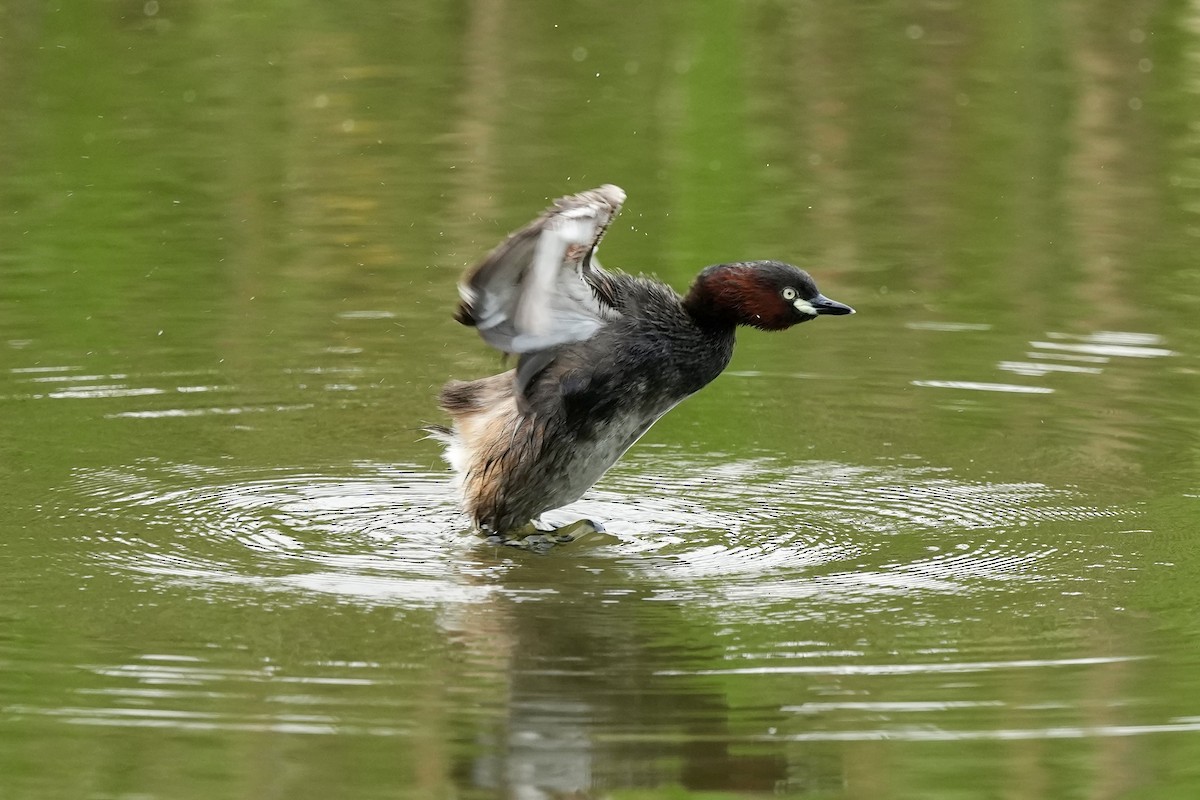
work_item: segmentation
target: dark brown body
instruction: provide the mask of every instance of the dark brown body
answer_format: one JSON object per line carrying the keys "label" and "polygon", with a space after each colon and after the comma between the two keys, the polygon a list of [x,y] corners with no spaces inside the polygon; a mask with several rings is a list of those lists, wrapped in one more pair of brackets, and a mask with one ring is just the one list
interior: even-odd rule
{"label": "dark brown body", "polygon": [[702,328],[684,311],[678,295],[666,285],[622,275],[610,275],[622,315],[588,340],[558,348],[551,363],[529,382],[525,403],[518,403],[514,371],[475,381],[447,383],[440,395],[440,405],[454,419],[456,436],[447,455],[461,478],[465,509],[483,530],[502,532],[519,527],[545,511],[576,501],[663,414],[716,377],[730,361],[734,340],[732,324]]}

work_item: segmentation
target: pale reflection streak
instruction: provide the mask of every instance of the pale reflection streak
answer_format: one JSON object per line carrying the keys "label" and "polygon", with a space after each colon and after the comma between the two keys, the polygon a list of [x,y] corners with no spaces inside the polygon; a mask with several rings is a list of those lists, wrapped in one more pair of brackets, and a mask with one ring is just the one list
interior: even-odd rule
{"label": "pale reflection streak", "polygon": [[222,416],[248,414],[268,412],[283,412],[307,410],[313,408],[314,404],[287,404],[283,405],[261,406],[219,407],[193,408],[176,408],[152,410],[119,412],[106,415],[106,418],[149,419],[160,419],[209,416],[213,415]]}
{"label": "pale reflection streak", "polygon": [[[131,376],[125,373],[72,374],[81,369],[77,366],[65,365],[16,368],[9,370],[21,382],[41,385],[48,384],[79,384],[21,396],[10,396],[2,399],[60,400],[114,399],[136,397],[161,396],[173,394],[189,395],[232,392],[235,388],[227,385],[204,383],[193,383],[174,386],[131,386],[126,382]],[[130,411],[108,414],[105,418],[147,418],[181,416],[194,416],[210,413],[240,413],[251,408],[233,408],[229,409],[164,409],[149,411]],[[163,372],[142,378],[159,381],[173,377],[196,377],[208,372]],[[273,406],[269,410],[286,410],[287,406]],[[110,383],[97,383],[100,381],[114,381]]]}
{"label": "pale reflection streak", "polygon": [[1081,366],[1072,364],[1042,363],[1007,361],[1002,361],[997,364],[998,369],[1029,377],[1039,377],[1053,373],[1100,374],[1103,370],[1098,367]]}
{"label": "pale reflection streak", "polygon": [[[63,374],[47,375],[28,378],[30,382],[43,383],[80,382],[106,380],[121,380],[126,379],[128,375],[120,373],[108,375],[101,374],[91,375],[67,375]],[[12,370],[14,373],[28,371],[26,370]]]}
{"label": "pale reflection streak", "polygon": [[1141,656],[1121,656],[1117,657],[1095,657],[964,662],[935,662],[912,664],[839,664],[817,665],[790,665],[739,667],[686,671],[660,671],[664,675],[791,675],[800,674],[823,675],[874,675],[953,674],[981,672],[998,670],[1077,666],[1092,666],[1144,660]]}
{"label": "pale reflection streak", "polygon": [[962,389],[966,390],[1020,394],[1048,394],[1053,393],[1054,389],[1047,387],[1030,386],[1014,384],[1006,384],[990,382],[930,380],[914,380],[909,383],[915,386],[937,388]]}
{"label": "pale reflection streak", "polygon": [[1114,357],[1141,358],[1155,358],[1175,355],[1175,352],[1164,348],[1155,348],[1114,344],[1092,343],[1072,343],[1032,341],[1031,345],[1037,348],[1090,355]]}
{"label": "pale reflection streak", "polygon": [[[125,705],[91,705],[63,704],[52,707],[21,705],[0,706],[0,711],[7,715],[53,717],[71,724],[95,726],[160,728],[183,731],[254,731],[310,735],[350,735],[391,736],[415,734],[414,726],[394,724],[400,713],[379,717],[379,709],[408,709],[414,702],[409,694],[394,694],[388,687],[405,685],[397,674],[377,663],[337,661],[311,663],[314,674],[293,675],[268,662],[256,669],[222,667],[197,657],[147,654],[134,663],[109,665],[83,664],[79,668],[102,679],[121,682],[119,686],[81,687],[73,691],[83,702],[106,701]],[[298,713],[290,711],[246,710],[248,704],[264,710],[276,705],[329,709],[326,713]],[[330,694],[324,688],[345,690]],[[234,710],[209,710],[215,706]]]}
{"label": "pale reflection streak", "polygon": [[[999,370],[1027,377],[1044,377],[1056,374],[1101,375],[1113,359],[1124,358],[1144,359],[1176,356],[1176,351],[1160,346],[1164,340],[1157,334],[1138,332],[1098,331],[1084,336],[1051,332],[1046,335],[1046,340],[1033,340],[1028,343],[1034,350],[1026,352],[1026,357],[1043,362],[1003,360],[995,365]],[[1051,387],[972,380],[912,380],[909,384],[921,387],[1021,394],[1053,394],[1056,390]],[[916,323],[909,326],[919,330],[961,331],[963,326],[940,327],[936,324]],[[1044,363],[1044,362],[1069,361],[1082,363]]]}
{"label": "pale reflection streak", "polygon": [[72,388],[47,393],[45,397],[53,399],[82,399],[105,398],[117,398],[164,394],[166,390],[150,387],[126,387],[118,385],[106,385],[104,386],[92,386],[84,388]]}
{"label": "pale reflection streak", "polygon": [[1174,722],[1146,725],[1070,726],[1020,729],[947,730],[936,727],[898,727],[875,730],[843,731],[826,731],[749,737],[755,741],[816,742],[879,741],[921,742],[990,741],[1110,738],[1131,737],[1159,734],[1200,732],[1200,721],[1194,722]]}
{"label": "pale reflection streak", "polygon": [[216,712],[190,712],[175,710],[65,707],[61,708],[30,708],[17,706],[7,709],[16,714],[32,714],[60,718],[72,724],[112,727],[158,728],[180,731],[220,731],[265,732],[307,735],[353,735],[396,736],[413,734],[413,729],[376,725],[365,727],[348,724],[332,716],[282,715],[253,715],[243,720],[231,720]]}

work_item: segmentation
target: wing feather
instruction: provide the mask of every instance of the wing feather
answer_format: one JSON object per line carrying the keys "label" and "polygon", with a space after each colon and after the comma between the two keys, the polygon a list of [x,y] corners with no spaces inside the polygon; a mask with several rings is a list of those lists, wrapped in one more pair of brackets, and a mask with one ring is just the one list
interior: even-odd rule
{"label": "wing feather", "polygon": [[[465,276],[460,286],[461,302],[456,316],[463,324],[474,325],[487,343],[506,353],[531,354],[588,338],[607,322],[620,314],[608,300],[607,277],[591,259],[609,224],[623,204],[626,195],[619,187],[607,185],[559,199],[533,222],[509,236]],[[529,363],[549,363],[551,358],[541,357]]]}

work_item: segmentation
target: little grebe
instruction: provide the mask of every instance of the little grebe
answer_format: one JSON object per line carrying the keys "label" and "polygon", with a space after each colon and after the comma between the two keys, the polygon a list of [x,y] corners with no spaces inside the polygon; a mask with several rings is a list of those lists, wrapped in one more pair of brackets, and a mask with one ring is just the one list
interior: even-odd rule
{"label": "little grebe", "polygon": [[853,308],[822,296],[807,273],[785,262],[757,261],[713,265],[700,272],[685,298],[656,280],[603,270],[594,257],[597,246],[626,197],[619,187],[607,185],[559,199],[533,222],[512,234],[464,277],[456,320],[475,328],[489,345],[518,357],[515,370],[477,380],[448,382],[440,392],[440,406],[453,420],[453,429],[430,429],[447,444],[446,458],[457,474],[465,509],[481,531],[507,539],[531,530],[529,523],[541,514],[577,500],[667,411],[714,379],[730,362],[736,325],[778,331],[823,315],[853,314]]}

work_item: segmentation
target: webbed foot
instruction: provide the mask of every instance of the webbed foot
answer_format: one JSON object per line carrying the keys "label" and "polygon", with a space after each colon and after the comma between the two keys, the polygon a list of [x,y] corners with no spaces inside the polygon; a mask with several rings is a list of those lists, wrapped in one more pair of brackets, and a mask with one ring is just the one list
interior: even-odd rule
{"label": "webbed foot", "polygon": [[588,519],[581,519],[552,530],[545,534],[553,539],[555,543],[563,544],[575,541],[594,534],[602,534],[606,532],[604,526],[599,522]]}
{"label": "webbed foot", "polygon": [[545,552],[557,545],[572,543],[593,535],[602,535],[606,532],[602,524],[589,519],[582,519],[550,530],[540,530],[531,523],[503,534],[493,534],[486,537],[489,543],[514,547],[539,552]]}

